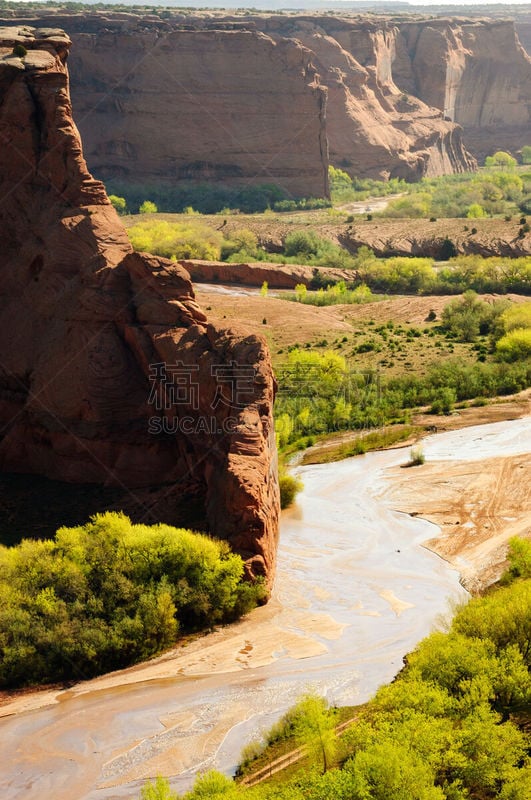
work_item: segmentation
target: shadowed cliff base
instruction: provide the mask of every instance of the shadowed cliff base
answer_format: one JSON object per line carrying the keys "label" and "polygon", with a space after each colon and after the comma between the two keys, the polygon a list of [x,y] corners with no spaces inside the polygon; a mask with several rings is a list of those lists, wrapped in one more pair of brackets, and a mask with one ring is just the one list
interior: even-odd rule
{"label": "shadowed cliff base", "polygon": [[202,507],[208,532],[227,541],[245,559],[248,576],[264,575],[269,583],[274,575],[279,503],[272,407],[275,387],[268,350],[262,337],[208,321],[196,302],[188,273],[168,260],[134,252],[101,183],[92,178],[83,159],[80,138],[72,120],[65,61],[71,43],[62,30],[2,29],[0,37],[0,130],[3,138],[0,153],[0,326],[2,346],[0,352],[0,465],[6,473],[37,474],[62,482],[109,487],[125,496],[135,518],[140,513],[182,524],[179,508],[189,495]]}
{"label": "shadowed cliff base", "polygon": [[61,526],[71,527],[85,524],[92,515],[110,510],[123,511],[136,523],[154,524],[160,522],[195,530],[208,530],[203,501],[196,494],[177,498],[173,492],[167,499],[165,508],[159,503],[153,490],[148,489],[141,493],[131,493],[118,487],[106,487],[94,484],[76,484],[48,479],[37,475],[9,474],[0,474],[0,544],[13,545],[26,538],[47,539],[52,538]]}

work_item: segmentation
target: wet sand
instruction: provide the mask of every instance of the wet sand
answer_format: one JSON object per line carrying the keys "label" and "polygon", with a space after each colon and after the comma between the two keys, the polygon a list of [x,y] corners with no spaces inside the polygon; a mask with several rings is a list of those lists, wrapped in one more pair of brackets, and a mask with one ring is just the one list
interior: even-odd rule
{"label": "wet sand", "polygon": [[[415,513],[439,495],[442,481],[461,473],[463,482],[456,491],[462,502],[471,470],[482,476],[484,460],[501,451],[507,478],[493,486],[480,481],[475,502],[479,509],[483,489],[488,488],[488,498],[504,494],[515,482],[514,468],[529,469],[529,419],[502,424],[437,435],[425,441],[426,464],[421,468],[402,469],[409,450],[379,452],[337,463],[301,468],[305,489],[296,507],[283,515],[278,574],[272,601],[236,625],[210,634],[148,663],[78,685],[66,691],[28,693],[0,706],[2,751],[0,786],[3,800],[89,800],[138,797],[143,780],[158,774],[168,775],[175,790],[184,791],[196,771],[213,767],[231,773],[242,746],[274,721],[306,689],[313,686],[338,705],[362,702],[400,670],[403,655],[431,630],[438,615],[448,612],[448,600],[466,596],[457,575],[447,562],[421,545],[439,535],[437,527],[421,519],[391,510],[390,506]],[[455,453],[473,452],[476,461],[454,465]],[[522,492],[520,519],[529,521],[528,495]],[[496,531],[501,537],[515,521],[512,517]],[[439,469],[439,484],[430,472]],[[459,442],[448,437],[463,435]],[[475,567],[471,554],[466,561]]]}
{"label": "wet sand", "polygon": [[443,557],[460,572],[463,585],[472,593],[480,591],[499,578],[506,564],[507,541],[513,536],[531,537],[531,417],[509,423],[503,422],[453,431],[443,436],[429,436],[422,444],[426,459],[424,466],[407,469],[396,468],[388,472],[389,486],[381,496],[383,501],[397,509],[430,520],[440,529],[437,535],[424,544]]}

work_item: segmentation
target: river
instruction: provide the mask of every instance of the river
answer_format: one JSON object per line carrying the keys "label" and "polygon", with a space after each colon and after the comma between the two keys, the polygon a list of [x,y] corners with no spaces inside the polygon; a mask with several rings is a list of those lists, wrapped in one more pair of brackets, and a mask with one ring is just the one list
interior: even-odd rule
{"label": "river", "polygon": [[[448,614],[449,601],[466,597],[455,570],[421,544],[438,533],[431,523],[391,510],[385,502],[386,470],[406,462],[408,449],[374,453],[332,464],[299,468],[305,487],[293,509],[283,514],[277,575],[272,602],[238,624],[202,638],[174,656],[46,696],[47,705],[0,719],[1,754],[0,785],[2,800],[118,800],[138,798],[145,777],[164,773],[178,792],[188,788],[196,771],[213,767],[231,774],[242,746],[268,727],[307,689],[316,689],[336,705],[362,702],[400,670],[404,654],[432,629],[439,615]],[[431,436],[424,444],[431,460],[471,451],[474,458],[531,450],[528,419]]]}

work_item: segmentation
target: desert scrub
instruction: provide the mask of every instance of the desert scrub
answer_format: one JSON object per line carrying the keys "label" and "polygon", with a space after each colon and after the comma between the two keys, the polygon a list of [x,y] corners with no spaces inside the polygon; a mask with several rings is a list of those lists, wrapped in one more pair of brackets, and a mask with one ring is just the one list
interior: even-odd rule
{"label": "desert scrub", "polygon": [[417,466],[425,464],[425,454],[423,448],[419,446],[416,446],[410,449],[410,459],[407,466]]}

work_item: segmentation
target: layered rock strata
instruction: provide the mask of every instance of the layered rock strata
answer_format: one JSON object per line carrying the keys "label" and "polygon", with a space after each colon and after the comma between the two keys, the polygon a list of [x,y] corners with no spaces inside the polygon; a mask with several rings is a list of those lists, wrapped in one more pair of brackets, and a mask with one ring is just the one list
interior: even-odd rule
{"label": "layered rock strata", "polygon": [[209,321],[196,303],[188,272],[169,260],[134,252],[101,183],[92,178],[85,165],[80,138],[72,119],[66,63],[70,40],[61,30],[1,29],[0,35],[0,466],[5,472],[34,473],[74,484],[99,484],[122,489],[125,507],[137,520],[179,522],[177,510],[188,503],[198,503],[208,531],[226,540],[245,558],[249,576],[264,575],[269,583],[273,578],[278,524],[279,500],[272,408],[275,387],[269,354],[264,339]]}
{"label": "layered rock strata", "polygon": [[76,46],[70,63],[74,103],[89,165],[99,177],[148,188],[156,181],[172,185],[177,181],[278,184],[293,196],[326,196],[328,161],[358,176],[415,178],[474,169],[475,163],[464,147],[461,128],[412,90],[412,58],[398,22],[390,18],[346,18],[323,15],[249,15],[242,17],[210,13],[192,15],[169,11],[162,16],[107,12],[51,16],[71,32]]}

